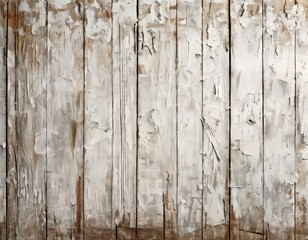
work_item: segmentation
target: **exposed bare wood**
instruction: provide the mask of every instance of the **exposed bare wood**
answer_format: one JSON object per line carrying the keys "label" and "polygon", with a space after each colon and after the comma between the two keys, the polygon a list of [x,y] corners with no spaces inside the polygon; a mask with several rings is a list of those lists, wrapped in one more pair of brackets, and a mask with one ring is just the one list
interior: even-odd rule
{"label": "exposed bare wood", "polygon": [[231,210],[232,214],[231,223],[231,239],[239,239],[240,230],[251,232],[263,233],[263,145],[262,102],[262,0],[232,0],[230,8],[231,16],[231,98],[231,179],[230,187],[231,195]]}
{"label": "exposed bare wood", "polygon": [[307,239],[308,233],[308,164],[308,101],[308,49],[308,5],[306,0],[35,0],[0,0],[0,239],[235,239]]}
{"label": "exposed bare wood", "polygon": [[168,239],[176,237],[177,233],[176,224],[177,207],[176,200],[177,174],[177,138],[176,129],[177,125],[176,102],[176,25],[176,0],[164,0],[160,1],[150,0],[139,0],[139,36],[138,95],[139,99],[138,106],[138,112],[139,116],[138,123],[139,127],[138,154],[138,229],[149,229],[146,235],[140,236],[140,239],[160,239],[164,238]]}
{"label": "exposed bare wood", "polygon": [[6,223],[6,231],[8,239],[16,239],[17,215],[17,171],[16,154],[17,150],[16,139],[16,106],[15,102],[17,93],[16,92],[17,85],[15,80],[16,76],[15,68],[16,66],[16,48],[15,44],[16,40],[16,28],[17,24],[16,20],[17,8],[16,1],[8,1],[8,15],[7,56],[7,115],[7,156],[6,176],[7,186]]}
{"label": "exposed bare wood", "polygon": [[202,160],[201,149],[202,145],[201,132],[202,126],[200,121],[202,113],[202,17],[202,0],[191,2],[184,0],[179,0],[177,7],[177,31],[178,53],[178,89],[177,87],[178,103],[178,152],[177,150],[178,158],[178,233],[179,239],[192,239],[201,238],[202,232]]}
{"label": "exposed bare wood", "polygon": [[296,196],[295,200],[296,202],[296,239],[306,239],[308,235],[308,192],[308,187],[307,183],[308,179],[308,120],[308,63],[307,59],[308,53],[308,38],[307,34],[308,28],[308,2],[304,0],[298,0],[297,18],[296,33],[296,105],[297,103],[296,112],[296,169],[297,173]]}
{"label": "exposed bare wood", "polygon": [[294,39],[295,25],[295,20],[294,16],[296,8],[294,8],[294,0],[280,1],[270,0],[264,2],[264,38],[264,43],[263,47],[264,51],[263,69],[264,75],[264,199],[265,231],[269,239],[292,239],[294,236],[294,230],[286,231],[288,229],[294,229],[294,197],[295,167],[295,147],[294,143],[295,129],[295,110],[294,106],[295,94],[295,64],[294,57],[295,43]]}
{"label": "exposed bare wood", "polygon": [[16,94],[15,102],[16,112],[15,119],[16,137],[15,142],[16,148],[14,152],[16,158],[18,195],[18,205],[17,238],[24,239],[28,238],[37,239],[41,239],[45,238],[46,222],[45,210],[46,204],[46,118],[46,63],[47,59],[46,54],[46,42],[47,38],[46,31],[46,1],[42,0],[35,2],[26,0],[18,3],[17,8],[16,29],[16,68],[15,84]]}
{"label": "exposed bare wood", "polygon": [[90,238],[111,239],[112,215],[112,127],[112,46],[112,0],[92,1],[87,0],[85,7],[86,15],[85,32],[86,36],[85,43],[86,73],[85,94],[85,173],[85,194],[84,198],[85,208],[85,239]]}
{"label": "exposed bare wood", "polygon": [[112,187],[113,225],[113,230],[116,230],[117,236],[113,239],[136,239],[136,193],[137,189],[136,182],[136,149],[137,137],[136,133],[137,127],[137,69],[136,65],[137,61],[137,0],[117,0],[113,2],[113,39],[112,43],[113,53],[113,127],[113,183]]}
{"label": "exposed bare wood", "polygon": [[[264,239],[264,237],[263,233],[252,232],[248,232],[240,229],[238,235],[238,239],[243,240],[249,239],[250,240],[262,240]],[[265,238],[266,239],[272,239],[270,238]]]}
{"label": "exposed bare wood", "polygon": [[229,90],[229,30],[228,7],[229,5],[227,0],[212,1],[204,1],[203,12],[204,19],[203,23],[203,110],[202,122],[203,130],[203,210],[203,224],[204,230],[203,235],[203,239],[223,239],[228,238],[229,216],[229,188],[228,184],[229,178]]}
{"label": "exposed bare wood", "polygon": [[6,77],[7,73],[6,69],[7,63],[6,64],[7,42],[7,0],[1,0],[0,3],[0,239],[6,239]]}
{"label": "exposed bare wood", "polygon": [[84,44],[83,25],[83,7],[82,2],[72,1],[48,0],[48,74],[47,97],[47,164],[48,173],[47,178],[47,196],[48,210],[47,208],[48,234],[48,238],[68,238],[81,239],[83,227],[83,147],[84,81],[84,61],[83,48]]}

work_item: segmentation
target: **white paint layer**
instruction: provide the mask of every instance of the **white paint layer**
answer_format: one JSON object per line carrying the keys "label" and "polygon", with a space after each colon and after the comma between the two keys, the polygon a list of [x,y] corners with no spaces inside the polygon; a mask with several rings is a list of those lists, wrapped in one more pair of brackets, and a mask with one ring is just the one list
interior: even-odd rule
{"label": "white paint layer", "polygon": [[138,223],[141,228],[151,228],[146,236],[140,236],[149,239],[154,238],[163,239],[163,228],[165,230],[166,237],[175,235],[176,229],[176,208],[177,162],[176,153],[177,149],[176,128],[177,123],[176,108],[176,4],[176,0],[163,0],[159,1],[151,0],[139,0],[139,35],[138,96],[139,100],[138,105],[139,114],[138,124],[139,128],[138,153]]}
{"label": "white paint layer", "polygon": [[201,121],[202,109],[202,22],[202,5],[200,0],[190,3],[186,1],[179,0],[177,10],[177,21],[178,67],[178,73],[177,80],[178,84],[177,93],[178,98],[177,102],[178,110],[178,148],[177,152],[178,156],[178,229],[179,239],[197,238],[201,238],[202,221],[202,190],[200,187],[202,184],[202,158],[201,149],[202,141],[201,137],[202,129]]}
{"label": "white paint layer", "polygon": [[295,40],[295,34],[294,1],[290,0],[283,2],[279,2],[271,0],[264,2],[265,15],[264,18],[264,56],[263,60],[264,78],[264,206],[266,233],[269,238],[278,239],[292,239],[294,236],[294,214],[295,174],[295,103]]}
{"label": "white paint layer", "polygon": [[263,139],[262,110],[262,10],[262,0],[232,0],[231,5],[231,66],[231,149],[231,210],[231,235],[232,239],[239,239],[240,230],[256,233],[263,234],[263,147],[262,143]]}
{"label": "white paint layer", "polygon": [[84,171],[85,177],[85,193],[84,197],[85,205],[85,238],[93,237],[98,238],[107,237],[103,239],[111,239],[110,232],[112,225],[112,141],[113,134],[112,117],[112,43],[111,35],[112,31],[111,6],[111,0],[105,0],[101,1],[86,1],[85,10],[86,10],[85,43],[85,57],[86,61],[85,70],[86,77],[85,88],[85,161]]}
{"label": "white paint layer", "polygon": [[203,84],[203,117],[202,121],[203,129],[203,196],[204,212],[203,216],[205,229],[203,239],[211,238],[214,239],[224,239],[228,234],[229,217],[228,200],[229,156],[229,116],[230,112],[229,103],[229,57],[228,4],[227,0],[217,0],[205,1],[203,12],[204,17],[203,24]]}
{"label": "white paint layer", "polygon": [[47,205],[48,237],[53,238],[60,236],[64,238],[71,236],[78,239],[82,233],[82,208],[83,182],[82,178],[83,164],[83,113],[84,109],[83,104],[84,100],[83,59],[83,7],[80,2],[70,1],[63,5],[55,4],[55,1],[49,1],[48,8],[48,73],[47,96],[47,145],[48,149],[47,168],[48,173],[47,178]]}
{"label": "white paint layer", "polygon": [[136,194],[137,188],[136,183],[137,171],[136,173],[137,133],[137,31],[137,0],[120,0],[113,2],[113,40],[112,44],[113,48],[113,134],[113,183],[112,187],[113,217],[113,230],[117,229],[117,237],[123,239],[128,238],[135,239],[136,217]]}
{"label": "white paint layer", "polygon": [[307,33],[308,29],[308,2],[305,0],[300,0],[298,1],[296,33],[296,102],[297,106],[296,111],[296,165],[297,176],[296,195],[295,201],[296,199],[296,239],[305,239],[308,234],[308,217],[307,213],[308,203],[308,187],[307,183],[308,179],[308,163],[307,159],[308,145],[308,58],[307,60],[308,52],[308,37]]}

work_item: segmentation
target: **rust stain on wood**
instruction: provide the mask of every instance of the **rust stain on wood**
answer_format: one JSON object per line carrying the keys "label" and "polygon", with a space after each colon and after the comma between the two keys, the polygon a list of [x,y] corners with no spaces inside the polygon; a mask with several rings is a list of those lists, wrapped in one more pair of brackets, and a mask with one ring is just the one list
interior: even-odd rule
{"label": "rust stain on wood", "polygon": [[73,121],[72,119],[71,124],[72,140],[72,147],[75,148],[77,133],[77,123],[74,119]]}
{"label": "rust stain on wood", "polygon": [[82,182],[81,177],[78,177],[77,181],[76,182],[76,234],[79,235],[81,234],[82,220],[81,222],[82,214]]}

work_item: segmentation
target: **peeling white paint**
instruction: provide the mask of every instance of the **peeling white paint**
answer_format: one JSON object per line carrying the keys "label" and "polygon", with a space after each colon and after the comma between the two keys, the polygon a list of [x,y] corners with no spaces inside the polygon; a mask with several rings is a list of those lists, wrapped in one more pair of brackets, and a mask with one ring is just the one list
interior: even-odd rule
{"label": "peeling white paint", "polygon": [[[139,128],[138,159],[138,224],[146,228],[150,228],[163,229],[165,221],[165,231],[167,235],[174,236],[176,229],[176,178],[177,174],[176,169],[176,153],[177,149],[176,144],[176,46],[176,14],[175,7],[176,1],[169,1],[163,0],[159,2],[152,0],[141,0],[139,4],[139,63],[141,67],[138,71],[139,76],[138,95],[141,100],[138,104],[139,116],[138,124]],[[163,238],[162,232],[158,232],[157,239]],[[148,239],[152,235],[147,235]]]}
{"label": "peeling white paint", "polygon": [[232,38],[231,61],[232,70],[231,91],[231,185],[240,186],[244,188],[231,188],[231,214],[234,214],[235,219],[230,219],[234,227],[231,234],[235,240],[239,237],[239,228],[245,231],[258,232],[263,232],[263,181],[262,177],[263,173],[262,134],[262,32],[262,2],[258,0],[251,0],[249,1],[240,0],[236,1],[232,1],[231,8],[232,31],[231,34]]}
{"label": "peeling white paint", "polygon": [[[282,239],[305,238],[307,234],[308,168],[308,51],[308,6],[306,0],[267,1],[255,0],[231,0],[231,34],[229,30],[229,0],[139,0],[139,8],[136,0],[98,0],[74,1],[70,0],[10,1],[0,3],[0,239],[5,239],[6,230],[3,226],[7,225],[8,238],[44,239],[47,221],[47,234],[49,238],[104,238],[108,239],[123,238],[135,239],[136,226],[140,239],[225,239],[254,239],[269,238]],[[229,166],[231,171],[231,182],[229,182]],[[232,41],[229,49],[229,33]],[[8,43],[4,36],[8,32]]]}
{"label": "peeling white paint", "polygon": [[202,149],[202,125],[200,120],[202,115],[202,33],[202,5],[200,0],[189,3],[189,1],[178,1],[177,14],[178,29],[177,27],[178,61],[177,89],[178,97],[177,101],[178,107],[177,122],[178,120],[178,149],[177,147],[178,163],[178,213],[179,217],[178,222],[178,234],[180,239],[185,239],[186,234],[190,234],[191,238],[196,238],[201,235],[201,230],[203,227],[201,222],[202,214],[202,190],[197,186],[202,186],[202,155],[200,153]]}

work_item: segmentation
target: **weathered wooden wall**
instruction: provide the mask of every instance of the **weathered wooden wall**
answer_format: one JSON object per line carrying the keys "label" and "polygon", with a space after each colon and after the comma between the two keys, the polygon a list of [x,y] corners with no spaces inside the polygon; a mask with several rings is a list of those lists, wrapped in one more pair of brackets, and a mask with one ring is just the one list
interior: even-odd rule
{"label": "weathered wooden wall", "polygon": [[308,19],[308,0],[0,0],[0,239],[216,239],[308,239]]}

